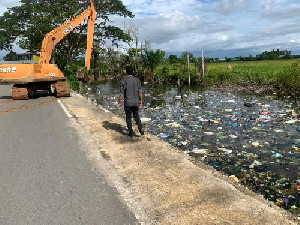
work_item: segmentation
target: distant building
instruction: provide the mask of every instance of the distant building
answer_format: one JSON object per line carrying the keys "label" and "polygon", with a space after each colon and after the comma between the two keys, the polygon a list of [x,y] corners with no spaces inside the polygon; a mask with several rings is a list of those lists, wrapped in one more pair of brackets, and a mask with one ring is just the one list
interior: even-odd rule
{"label": "distant building", "polygon": [[38,64],[39,60],[39,56],[35,55],[35,54],[30,52],[26,52],[26,53],[17,54],[17,61],[23,61],[32,60],[37,62]]}

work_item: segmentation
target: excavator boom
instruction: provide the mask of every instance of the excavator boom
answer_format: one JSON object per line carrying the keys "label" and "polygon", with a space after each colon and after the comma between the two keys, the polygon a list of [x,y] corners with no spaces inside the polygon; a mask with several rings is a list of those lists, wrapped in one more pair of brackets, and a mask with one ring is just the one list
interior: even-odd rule
{"label": "excavator boom", "polygon": [[63,38],[76,28],[81,22],[88,18],[87,45],[85,59],[85,65],[89,71],[90,65],[90,61],[94,29],[94,25],[96,17],[96,13],[93,2],[89,1],[87,9],[84,9],[80,14],[76,13],[69,21],[67,21],[58,27],[47,34],[46,35],[43,40],[41,49],[40,56],[39,64],[49,64],[52,54],[55,45],[60,42]]}

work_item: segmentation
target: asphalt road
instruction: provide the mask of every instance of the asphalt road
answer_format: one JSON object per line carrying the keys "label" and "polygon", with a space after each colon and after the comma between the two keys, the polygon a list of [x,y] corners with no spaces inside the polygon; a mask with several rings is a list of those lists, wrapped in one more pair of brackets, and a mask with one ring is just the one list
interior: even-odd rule
{"label": "asphalt road", "polygon": [[10,91],[11,85],[0,85],[0,214],[0,224],[10,225],[12,224],[21,225],[72,224],[110,224],[137,224],[135,217],[119,199],[116,189],[108,185],[102,175],[94,172],[78,144],[77,132],[67,125],[69,119],[54,97],[40,94],[38,98],[25,101],[12,101]]}

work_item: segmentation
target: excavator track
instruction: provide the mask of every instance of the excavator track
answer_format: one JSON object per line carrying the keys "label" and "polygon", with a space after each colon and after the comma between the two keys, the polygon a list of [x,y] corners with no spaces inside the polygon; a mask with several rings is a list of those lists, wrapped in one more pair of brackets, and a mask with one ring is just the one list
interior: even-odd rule
{"label": "excavator track", "polygon": [[[50,95],[54,94],[54,96],[58,98],[61,97],[70,97],[70,88],[69,84],[65,81],[59,81],[57,82],[36,82],[21,84],[14,84],[12,88],[12,96],[13,100],[27,100],[31,98],[34,98],[34,94],[35,94],[37,90],[48,90]],[[51,85],[53,88],[53,93],[51,90]]]}
{"label": "excavator track", "polygon": [[15,84],[14,86],[13,84],[12,91],[12,96],[13,100],[27,100],[29,99],[29,95],[28,88],[26,85]]}
{"label": "excavator track", "polygon": [[70,97],[70,88],[69,84],[65,81],[64,82],[60,82],[54,83],[54,92],[56,97]]}

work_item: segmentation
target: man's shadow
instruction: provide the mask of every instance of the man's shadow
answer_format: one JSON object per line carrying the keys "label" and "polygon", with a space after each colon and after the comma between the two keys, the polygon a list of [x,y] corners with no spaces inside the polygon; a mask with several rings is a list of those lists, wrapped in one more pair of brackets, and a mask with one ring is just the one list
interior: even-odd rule
{"label": "man's shadow", "polygon": [[[103,128],[105,128],[107,130],[113,130],[121,134],[122,135],[121,139],[118,135],[118,137],[115,137],[116,141],[121,142],[119,143],[130,142],[137,142],[138,140],[139,139],[131,138],[129,137],[129,133],[126,127],[123,126],[119,124],[115,123],[111,123],[108,121],[104,121],[102,124]],[[136,134],[133,136],[138,137]]]}
{"label": "man's shadow", "polygon": [[104,121],[102,126],[107,130],[113,130],[123,135],[128,135],[128,133],[127,129],[123,126],[119,124],[115,123],[111,123],[108,121]]}
{"label": "man's shadow", "polygon": [[12,99],[12,96],[1,96],[0,99]]}
{"label": "man's shadow", "polygon": [[[38,90],[35,94],[34,92],[33,99],[42,98],[40,97],[45,97],[54,96],[54,94],[50,94],[48,91]],[[8,99],[6,100],[12,99],[12,98],[11,94],[10,96],[1,96],[0,99],[6,99],[4,100]]]}

